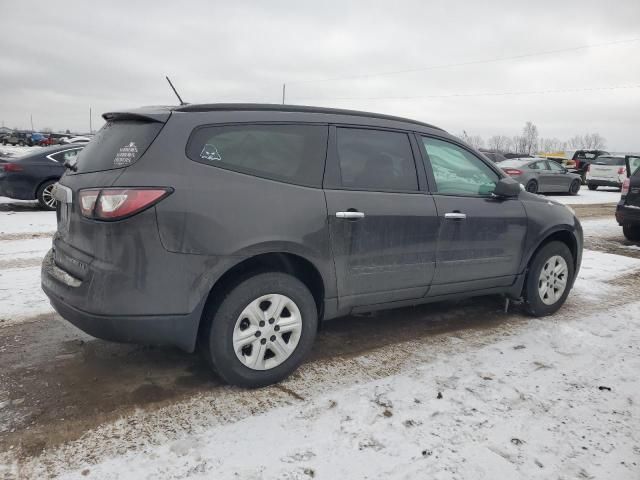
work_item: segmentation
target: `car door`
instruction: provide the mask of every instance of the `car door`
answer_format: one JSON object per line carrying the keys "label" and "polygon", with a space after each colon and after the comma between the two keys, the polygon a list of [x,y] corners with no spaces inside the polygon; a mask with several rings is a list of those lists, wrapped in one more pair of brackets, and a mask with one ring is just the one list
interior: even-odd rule
{"label": "car door", "polygon": [[434,296],[486,288],[511,285],[519,269],[527,230],[527,216],[521,201],[517,198],[507,199],[495,197],[492,193],[498,180],[503,175],[468,149],[447,139],[420,135],[419,141],[428,178],[440,221],[436,259],[436,269],[429,295]]}
{"label": "car door", "polygon": [[570,184],[573,179],[567,174],[567,170],[563,167],[553,161],[544,161],[548,166],[550,172],[549,176],[553,191],[558,192],[568,192],[569,190]]}
{"label": "car door", "polygon": [[434,275],[438,224],[438,219],[434,200],[421,189],[424,177],[419,181],[415,158],[417,147],[415,140],[406,132],[346,126],[335,126],[330,129],[330,137],[324,185],[333,256],[334,255],[340,308],[377,304],[424,297]]}
{"label": "car door", "polygon": [[[631,156],[627,155],[625,159],[626,170],[629,184],[629,188],[626,194],[623,198],[624,203],[627,207],[631,207],[633,209],[640,209],[640,156]],[[640,213],[638,215],[640,218]]]}

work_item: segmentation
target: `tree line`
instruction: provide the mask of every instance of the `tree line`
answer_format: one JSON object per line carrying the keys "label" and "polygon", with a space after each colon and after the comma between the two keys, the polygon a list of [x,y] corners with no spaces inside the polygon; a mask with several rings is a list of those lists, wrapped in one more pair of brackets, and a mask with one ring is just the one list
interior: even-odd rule
{"label": "tree line", "polygon": [[604,137],[598,133],[587,133],[583,135],[576,135],[566,140],[562,140],[555,137],[541,137],[537,127],[533,122],[527,121],[522,131],[521,135],[510,136],[502,135],[493,135],[485,141],[480,135],[469,135],[465,130],[458,137],[467,143],[478,149],[484,148],[505,153],[518,153],[531,155],[539,152],[543,152],[547,153],[564,151],[574,149],[604,149],[606,145],[606,141]]}

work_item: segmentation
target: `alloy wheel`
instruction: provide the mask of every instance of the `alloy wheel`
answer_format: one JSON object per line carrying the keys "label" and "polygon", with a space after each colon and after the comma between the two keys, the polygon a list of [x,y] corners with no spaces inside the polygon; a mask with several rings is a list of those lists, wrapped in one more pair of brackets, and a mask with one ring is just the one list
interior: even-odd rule
{"label": "alloy wheel", "polygon": [[56,205],[56,200],[53,194],[53,189],[55,184],[50,184],[43,189],[42,194],[42,198],[47,207],[52,208],[50,209],[55,209]]}
{"label": "alloy wheel", "polygon": [[296,349],[302,333],[302,317],[299,309],[293,300],[282,294],[268,294],[253,300],[242,312],[237,319],[233,332],[233,348],[238,359],[247,367],[254,370],[268,370],[276,367],[288,359]]}
{"label": "alloy wheel", "polygon": [[547,305],[553,305],[560,299],[566,290],[568,277],[568,267],[564,258],[558,255],[554,255],[546,261],[541,270],[538,282],[538,291],[542,302]]}

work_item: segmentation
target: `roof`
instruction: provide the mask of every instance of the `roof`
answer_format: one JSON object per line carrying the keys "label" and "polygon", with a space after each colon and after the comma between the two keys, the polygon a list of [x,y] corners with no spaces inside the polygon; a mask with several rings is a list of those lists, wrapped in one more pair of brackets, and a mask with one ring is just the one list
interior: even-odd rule
{"label": "roof", "polygon": [[403,122],[440,130],[442,129],[430,124],[406,118],[377,113],[343,109],[297,105],[267,104],[243,103],[216,103],[212,104],[188,104],[172,108],[173,111],[182,112],[198,112],[221,111],[274,111],[281,112],[314,113],[366,117],[387,120]]}

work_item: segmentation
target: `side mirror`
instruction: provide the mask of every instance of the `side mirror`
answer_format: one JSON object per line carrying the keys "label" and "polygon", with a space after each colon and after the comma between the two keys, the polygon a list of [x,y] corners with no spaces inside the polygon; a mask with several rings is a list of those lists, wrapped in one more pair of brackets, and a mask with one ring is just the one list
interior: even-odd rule
{"label": "side mirror", "polygon": [[518,197],[520,193],[522,188],[520,183],[509,177],[505,177],[500,179],[497,184],[493,192],[494,196],[498,197],[507,198],[511,198]]}

